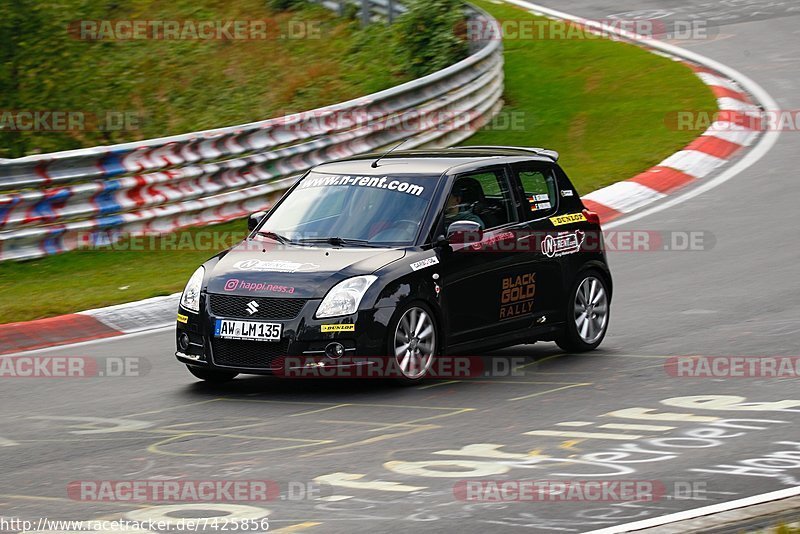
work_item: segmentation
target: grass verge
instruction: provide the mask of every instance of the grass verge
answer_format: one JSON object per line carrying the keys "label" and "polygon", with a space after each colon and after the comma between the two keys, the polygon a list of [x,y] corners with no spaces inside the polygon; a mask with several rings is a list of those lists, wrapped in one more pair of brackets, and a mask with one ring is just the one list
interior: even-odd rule
{"label": "grass verge", "polygon": [[[505,40],[506,103],[502,117],[522,117],[524,128],[504,128],[501,120],[473,136],[464,144],[491,144],[553,147],[562,154],[562,163],[582,194],[626,178],[654,165],[689,142],[697,133],[671,130],[665,124],[666,114],[681,110],[714,111],[715,103],[710,91],[684,66],[630,45],[603,39],[538,41]],[[214,254],[214,250],[184,250],[169,237],[141,250],[79,251],[28,262],[0,264],[0,322],[24,321],[180,291],[196,265]],[[537,17],[511,7],[478,0],[477,4],[502,20],[525,20]],[[245,221],[234,222],[185,232],[195,243],[204,231],[242,236],[246,228]],[[334,93],[337,99],[379,89],[363,80]],[[323,86],[312,72],[314,83],[308,83],[311,78],[298,81],[292,94],[307,92],[322,98],[315,89]],[[382,51],[374,45],[382,38],[372,29],[365,50]],[[224,124],[205,115],[203,126]],[[369,72],[381,71],[382,59]],[[240,120],[233,113],[228,121]],[[209,110],[218,103],[208,101]]]}
{"label": "grass verge", "polygon": [[[271,11],[263,0],[195,0],[110,2],[17,0],[0,4],[0,110],[39,110],[81,112],[82,123],[67,131],[13,131],[14,117],[0,113],[0,157],[4,158],[152,138],[260,120],[340,102],[384,89],[413,78],[399,59],[385,51],[393,46],[392,34],[361,27],[357,20],[340,17],[323,6],[308,4],[285,11]],[[179,32],[166,34],[157,28],[138,31],[144,38],[125,38],[131,31],[110,21],[171,23]]]}

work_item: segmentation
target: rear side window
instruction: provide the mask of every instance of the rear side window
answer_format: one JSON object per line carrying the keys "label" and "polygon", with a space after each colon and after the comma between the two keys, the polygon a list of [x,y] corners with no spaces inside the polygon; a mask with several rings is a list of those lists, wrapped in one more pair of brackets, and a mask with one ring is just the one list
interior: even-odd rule
{"label": "rear side window", "polygon": [[527,212],[529,221],[539,219],[555,212],[557,208],[558,197],[555,177],[551,168],[518,167],[515,170],[524,193],[523,210]]}

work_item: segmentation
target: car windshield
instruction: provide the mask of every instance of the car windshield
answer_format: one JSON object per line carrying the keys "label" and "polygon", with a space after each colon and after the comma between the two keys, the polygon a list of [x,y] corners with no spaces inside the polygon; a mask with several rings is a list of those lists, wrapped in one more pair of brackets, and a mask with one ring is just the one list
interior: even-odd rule
{"label": "car windshield", "polygon": [[270,214],[258,234],[276,235],[296,243],[326,243],[342,246],[389,246],[413,244],[417,235],[439,177],[414,174],[362,176],[352,175],[335,175],[311,172]]}

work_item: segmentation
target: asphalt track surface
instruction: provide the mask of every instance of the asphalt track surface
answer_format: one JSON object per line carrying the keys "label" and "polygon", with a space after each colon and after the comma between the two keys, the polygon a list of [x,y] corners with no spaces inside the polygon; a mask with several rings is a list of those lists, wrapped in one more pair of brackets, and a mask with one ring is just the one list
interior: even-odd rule
{"label": "asphalt track surface", "polygon": [[[50,355],[140,358],[149,368],[143,376],[66,379],[6,379],[1,382],[2,408],[0,412],[0,514],[5,517],[89,520],[142,516],[195,517],[227,512],[230,504],[147,508],[147,503],[86,502],[70,498],[66,487],[71,481],[187,479],[198,480],[268,479],[279,483],[282,497],[266,503],[251,503],[253,515],[269,515],[271,530],[321,532],[482,531],[583,532],[798,485],[800,478],[800,397],[795,379],[757,378],[720,379],[672,377],[665,366],[670,356],[797,356],[800,313],[797,222],[799,194],[797,132],[785,132],[765,158],[718,188],[669,209],[614,229],[711,232],[715,239],[710,250],[675,252],[619,252],[609,255],[616,284],[610,332],[600,351],[587,355],[567,355],[549,343],[515,347],[492,354],[494,365],[517,369],[513,374],[458,381],[434,381],[401,390],[377,381],[319,381],[245,377],[217,390],[195,381],[173,358],[173,332],[162,331],[40,353]],[[757,81],[785,109],[800,109],[798,7],[790,1],[676,2],[627,0],[612,2],[549,2],[547,6],[591,18],[650,8],[674,12],[673,18],[707,15],[713,5],[719,34],[712,40],[675,43],[733,67]],[[453,493],[458,480],[655,480],[668,494],[654,502],[480,502],[459,500]],[[288,493],[289,482],[304,484],[323,481],[313,496]]]}

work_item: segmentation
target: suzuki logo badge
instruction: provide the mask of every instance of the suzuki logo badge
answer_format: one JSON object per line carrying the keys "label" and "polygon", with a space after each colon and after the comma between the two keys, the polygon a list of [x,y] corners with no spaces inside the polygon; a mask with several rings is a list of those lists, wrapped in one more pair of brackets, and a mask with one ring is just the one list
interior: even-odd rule
{"label": "suzuki logo badge", "polygon": [[247,311],[249,315],[254,315],[259,309],[259,304],[254,300],[249,302],[246,308],[246,312]]}

